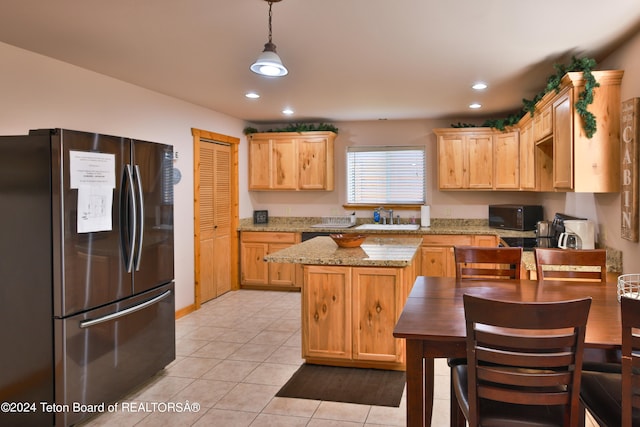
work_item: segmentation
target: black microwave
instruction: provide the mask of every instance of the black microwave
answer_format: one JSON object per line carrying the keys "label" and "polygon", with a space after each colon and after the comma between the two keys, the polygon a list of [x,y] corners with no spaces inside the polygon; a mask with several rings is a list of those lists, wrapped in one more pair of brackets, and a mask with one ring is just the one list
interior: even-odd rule
{"label": "black microwave", "polygon": [[526,205],[503,204],[499,205],[489,205],[489,226],[495,228],[524,231],[531,230],[535,230],[538,222],[543,220],[543,207],[540,205]]}

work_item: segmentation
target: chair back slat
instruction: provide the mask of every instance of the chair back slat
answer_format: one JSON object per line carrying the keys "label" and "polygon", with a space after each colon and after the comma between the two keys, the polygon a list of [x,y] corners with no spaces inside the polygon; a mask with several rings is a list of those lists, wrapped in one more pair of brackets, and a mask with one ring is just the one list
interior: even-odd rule
{"label": "chair back slat", "polygon": [[551,373],[544,371],[544,375],[537,375],[530,370],[521,376],[520,374],[511,372],[506,374],[500,370],[494,369],[490,366],[478,366],[477,373],[478,380],[521,386],[527,386],[534,377],[537,384],[542,387],[546,386],[550,387],[570,380],[570,373],[564,372]]}
{"label": "chair back slat", "polygon": [[535,392],[517,391],[494,388],[495,387],[478,387],[478,398],[489,399],[502,402],[522,405],[528,403],[531,399],[535,399],[541,405],[565,405],[569,403],[568,394],[560,391],[556,392]]}
{"label": "chair back slat", "polygon": [[469,425],[481,425],[481,398],[506,403],[528,405],[558,405],[564,408],[564,413],[571,426],[577,426],[581,417],[579,395],[586,324],[592,298],[555,302],[511,302],[491,300],[465,294],[463,298],[467,331],[468,388],[469,400]]}
{"label": "chair back slat", "polygon": [[554,279],[590,281],[606,283],[606,249],[580,250],[541,248],[535,248],[534,254],[536,263],[536,271],[538,280]]}
{"label": "chair back slat", "polygon": [[510,351],[511,352],[496,350],[482,349],[478,348],[476,354],[478,362],[492,363],[512,366],[522,368],[550,368],[566,366],[573,363],[574,358],[572,352],[540,353],[534,353]]}
{"label": "chair back slat", "polygon": [[522,248],[510,247],[457,246],[454,249],[456,268],[456,277],[459,279],[485,279],[489,278],[506,279],[519,279],[521,271]]}
{"label": "chair back slat", "polygon": [[476,333],[478,339],[497,348],[503,347],[508,348],[530,348],[535,345],[541,351],[560,351],[565,348],[573,345],[573,334],[558,334],[551,336],[543,336],[539,337],[533,336],[521,336],[511,335],[504,333],[499,334],[493,333],[489,330],[478,330]]}

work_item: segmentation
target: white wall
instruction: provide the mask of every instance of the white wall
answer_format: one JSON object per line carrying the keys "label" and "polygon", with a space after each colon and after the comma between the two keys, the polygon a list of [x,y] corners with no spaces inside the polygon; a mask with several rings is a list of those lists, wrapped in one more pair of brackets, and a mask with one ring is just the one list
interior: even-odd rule
{"label": "white wall", "polygon": [[[193,191],[193,156],[191,128],[197,128],[245,139],[242,133],[244,122],[228,116],[141,88],[133,85],[5,44],[0,43],[0,126],[0,135],[24,135],[31,129],[57,127],[136,138],[173,145],[180,156],[174,165],[182,171],[182,180],[175,188],[175,252],[176,310],[188,306],[194,302]],[[242,143],[240,153],[240,186],[246,189],[246,143]],[[242,191],[240,203],[244,211],[251,212],[246,191]]]}

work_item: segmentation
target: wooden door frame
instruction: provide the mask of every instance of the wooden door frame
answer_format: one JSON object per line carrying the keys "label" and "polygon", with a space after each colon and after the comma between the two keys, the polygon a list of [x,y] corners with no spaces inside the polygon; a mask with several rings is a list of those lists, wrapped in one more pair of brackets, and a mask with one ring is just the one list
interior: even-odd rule
{"label": "wooden door frame", "polygon": [[237,230],[239,222],[238,153],[239,140],[241,139],[200,129],[192,128],[193,141],[194,193],[194,272],[195,276],[194,287],[194,299],[195,311],[201,307],[200,273],[200,245],[199,241],[200,209],[199,191],[200,161],[200,143],[219,142],[229,144],[231,152],[231,175],[230,179],[231,187],[230,191],[231,203],[230,212],[231,216],[230,221],[231,226],[230,241],[231,289],[234,290],[239,288],[239,272],[238,268],[239,262],[239,242]]}

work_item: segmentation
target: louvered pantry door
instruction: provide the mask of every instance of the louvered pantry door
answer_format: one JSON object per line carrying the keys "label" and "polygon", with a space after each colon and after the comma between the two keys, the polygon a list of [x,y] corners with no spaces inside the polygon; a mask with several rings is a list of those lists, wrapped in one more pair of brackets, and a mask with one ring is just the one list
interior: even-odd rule
{"label": "louvered pantry door", "polygon": [[230,290],[231,286],[231,262],[230,255],[231,219],[231,150],[228,144],[213,142],[205,142],[201,140],[200,146],[199,215],[200,260],[199,258],[201,304]]}

